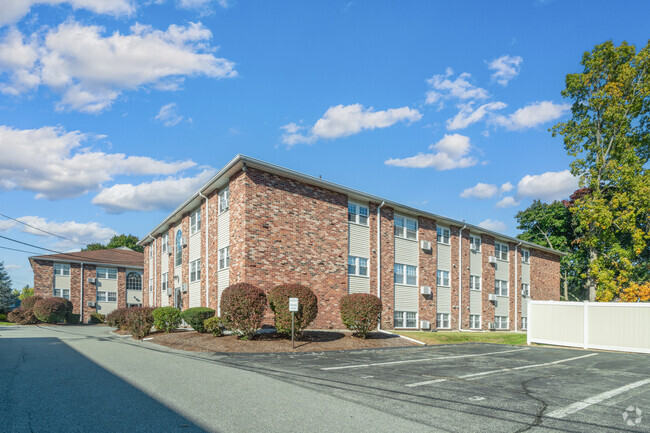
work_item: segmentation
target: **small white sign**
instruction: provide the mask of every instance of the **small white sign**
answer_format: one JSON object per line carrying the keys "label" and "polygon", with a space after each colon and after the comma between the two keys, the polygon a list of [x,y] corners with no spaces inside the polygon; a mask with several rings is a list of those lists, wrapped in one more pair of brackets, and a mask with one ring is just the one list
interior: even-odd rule
{"label": "small white sign", "polygon": [[299,299],[297,298],[289,298],[289,311],[292,312],[298,312],[299,303]]}

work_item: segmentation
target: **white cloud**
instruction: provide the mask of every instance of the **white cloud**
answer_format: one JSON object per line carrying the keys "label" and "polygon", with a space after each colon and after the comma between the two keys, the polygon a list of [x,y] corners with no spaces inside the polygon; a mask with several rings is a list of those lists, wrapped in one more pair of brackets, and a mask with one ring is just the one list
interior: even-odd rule
{"label": "white cloud", "polygon": [[500,189],[500,193],[505,193],[511,191],[514,187],[511,182],[507,182],[501,185]]}
{"label": "white cloud", "polygon": [[217,3],[220,7],[225,8],[230,7],[230,0],[177,0],[177,4],[179,8],[188,9],[204,9],[208,7],[212,3]]}
{"label": "white cloud", "polygon": [[445,74],[435,75],[431,78],[426,80],[427,83],[432,89],[426,92],[426,104],[433,104],[438,103],[442,105],[444,99],[456,98],[463,100],[487,99],[489,95],[487,90],[476,86],[470,82],[471,74],[467,73],[463,73],[454,79],[450,78],[455,74],[451,68],[447,68]]}
{"label": "white cloud", "polygon": [[569,111],[571,104],[556,104],[550,101],[543,101],[530,104],[517,110],[508,116],[496,116],[491,120],[494,124],[505,127],[510,130],[519,130],[534,127],[539,125],[559,118]]}
{"label": "white cloud", "polygon": [[474,198],[485,199],[493,197],[497,193],[497,189],[496,185],[483,183],[478,182],[475,186],[465,189],[460,195],[460,197],[465,198]]}
{"label": "white cloud", "polygon": [[518,182],[517,189],[517,195],[520,197],[528,197],[545,201],[550,201],[568,198],[578,187],[578,179],[571,174],[569,170],[555,172],[548,172],[538,175],[526,175]]}
{"label": "white cloud", "polygon": [[23,267],[21,265],[13,264],[8,264],[4,265],[4,267],[6,270],[13,269],[18,269]]}
{"label": "white cloud", "polygon": [[183,116],[179,115],[177,112],[177,103],[170,103],[161,107],[158,113],[155,117],[155,119],[163,123],[164,126],[169,127],[175,126],[183,120]]}
{"label": "white cloud", "polygon": [[497,81],[501,86],[506,86],[510,80],[516,77],[520,71],[520,66],[523,60],[520,56],[514,56],[504,55],[488,63],[488,69],[496,71],[491,76],[493,80]]}
{"label": "white cloud", "polygon": [[173,209],[194,193],[214,175],[215,171],[211,169],[206,169],[194,177],[185,177],[171,178],[138,184],[117,184],[103,190],[93,198],[92,203],[101,206],[106,212],[116,214],[128,211],[141,211],[166,210]]}
{"label": "white cloud", "polygon": [[492,112],[507,107],[507,104],[497,101],[484,104],[480,106],[475,110],[472,110],[473,102],[466,104],[460,105],[461,109],[454,118],[446,120],[447,130],[452,130],[463,129],[481,120],[487,116]]}
{"label": "white cloud", "polygon": [[515,197],[509,196],[505,196],[507,197],[504,197],[496,203],[495,207],[498,208],[503,208],[515,206],[519,205],[520,201],[516,200]]}
{"label": "white cloud", "polygon": [[114,175],[170,175],[197,165],[192,161],[165,162],[148,157],[130,156],[120,153],[107,153],[86,147],[81,148],[82,144],[94,137],[77,131],[65,132],[62,128],[52,127],[43,127],[39,129],[20,130],[5,126],[0,127],[0,190],[20,189],[37,192],[37,198],[57,199],[78,196],[90,191],[99,189],[102,183],[113,179]]}
{"label": "white cloud", "polygon": [[[190,23],[185,26],[170,25],[166,31],[157,30],[137,23],[130,28],[130,34],[114,33],[108,36],[103,36],[104,28],[97,26],[85,26],[73,21],[69,21],[49,30],[38,42],[34,38],[27,44],[12,29],[0,43],[0,59],[12,56],[11,52],[22,51],[22,60],[19,64],[2,66],[9,79],[0,88],[5,93],[15,94],[40,85],[46,85],[63,95],[56,107],[61,110],[68,109],[92,113],[107,109],[126,90],[136,90],[142,88],[155,88],[161,90],[177,90],[187,77],[204,76],[215,78],[229,78],[237,75],[232,61],[214,56],[214,48],[208,45],[213,33],[200,23]],[[38,54],[37,60],[33,59],[34,53]]]}
{"label": "white cloud", "polygon": [[415,168],[434,168],[438,170],[448,170],[458,168],[465,168],[476,164],[477,160],[471,156],[467,156],[471,149],[469,137],[456,134],[451,135],[446,135],[437,143],[430,145],[429,149],[438,151],[434,153],[420,153],[414,156],[405,158],[393,158],[385,161],[386,165]]}
{"label": "white cloud", "polygon": [[307,128],[292,122],[280,128],[286,131],[282,136],[282,141],[290,147],[300,143],[312,143],[318,139],[333,139],[353,135],[365,130],[370,130],[389,127],[398,122],[412,123],[421,119],[422,115],[418,110],[405,107],[376,111],[371,107],[365,108],[360,104],[352,104],[350,105],[339,105],[330,107],[320,119],[306,133],[300,132]]}
{"label": "white cloud", "polygon": [[484,229],[493,231],[498,232],[504,232],[507,228],[506,224],[500,221],[491,219],[487,219],[478,224],[478,226],[484,228]]}
{"label": "white cloud", "polygon": [[[57,222],[49,221],[44,218],[36,216],[25,216],[16,219],[37,228],[76,241],[86,243],[93,243],[97,242],[104,243],[110,240],[111,237],[117,234],[117,232],[96,222],[92,222],[82,223],[74,221]],[[34,235],[56,239],[58,239],[46,233],[24,225],[16,225],[23,232]]]}
{"label": "white cloud", "polygon": [[84,9],[97,14],[105,14],[115,16],[128,16],[135,12],[135,2],[130,0],[3,0],[0,9],[0,25],[4,25],[14,23],[18,21],[29,12],[32,6],[37,5],[48,5],[53,6],[65,4],[69,5],[74,9]]}
{"label": "white cloud", "polygon": [[17,223],[11,220],[0,220],[0,232],[9,230],[10,229],[14,227]]}

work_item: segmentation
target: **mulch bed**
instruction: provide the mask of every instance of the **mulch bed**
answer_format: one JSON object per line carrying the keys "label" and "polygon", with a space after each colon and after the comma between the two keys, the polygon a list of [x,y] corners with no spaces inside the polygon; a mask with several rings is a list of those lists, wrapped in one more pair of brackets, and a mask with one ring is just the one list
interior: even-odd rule
{"label": "mulch bed", "polygon": [[397,336],[374,332],[369,335],[367,339],[353,337],[351,332],[345,331],[304,331],[300,339],[295,341],[295,350],[291,346],[291,340],[274,333],[268,333],[256,335],[253,340],[240,340],[234,335],[214,337],[210,334],[202,334],[195,331],[179,331],[168,334],[156,332],[148,336],[154,343],[181,350],[200,352],[258,353],[301,352],[346,350],[412,346],[416,344]]}

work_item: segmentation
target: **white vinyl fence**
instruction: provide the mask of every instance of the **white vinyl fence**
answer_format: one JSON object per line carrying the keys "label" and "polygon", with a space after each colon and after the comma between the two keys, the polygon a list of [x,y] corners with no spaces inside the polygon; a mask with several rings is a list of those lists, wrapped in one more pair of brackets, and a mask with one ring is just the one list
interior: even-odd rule
{"label": "white vinyl fence", "polygon": [[528,301],[528,323],[527,338],[528,344],[534,343],[578,347],[589,349],[597,349],[645,353],[650,353],[650,303],[620,303],[586,302]]}

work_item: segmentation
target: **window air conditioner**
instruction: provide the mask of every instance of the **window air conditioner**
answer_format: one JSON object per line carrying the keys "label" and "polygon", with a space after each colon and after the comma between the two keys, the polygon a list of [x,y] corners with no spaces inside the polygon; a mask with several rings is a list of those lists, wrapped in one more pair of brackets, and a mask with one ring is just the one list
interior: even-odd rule
{"label": "window air conditioner", "polygon": [[183,236],[182,238],[181,236],[180,245],[183,247],[187,246],[187,237]]}
{"label": "window air conditioner", "polygon": [[96,278],[89,277],[87,280],[87,282],[91,284],[95,284],[96,282]]}
{"label": "window air conditioner", "polygon": [[93,301],[88,301],[87,304],[88,307],[94,308],[95,306],[95,302]]}
{"label": "window air conditioner", "polygon": [[490,322],[489,324],[488,322],[488,329],[491,330],[495,330],[496,328],[495,324],[494,322]]}
{"label": "window air conditioner", "polygon": [[497,258],[494,256],[489,256],[488,261],[491,264],[496,264],[497,262]]}
{"label": "window air conditioner", "polygon": [[166,293],[167,291],[167,296],[171,296],[172,294],[172,289],[171,287],[167,287]]}
{"label": "window air conditioner", "polygon": [[475,252],[477,251],[477,248],[475,244],[470,244],[470,251]]}
{"label": "window air conditioner", "polygon": [[431,287],[429,286],[421,286],[420,289],[420,293],[423,295],[431,295],[432,293]]}
{"label": "window air conditioner", "polygon": [[431,326],[430,322],[425,320],[421,320],[420,323],[420,328],[423,329],[430,329],[431,327]]}
{"label": "window air conditioner", "polygon": [[422,240],[421,243],[421,249],[424,250],[430,250],[432,249],[431,244],[431,242],[424,240]]}
{"label": "window air conditioner", "polygon": [[497,299],[496,294],[492,293],[490,293],[488,298],[490,302],[491,301],[496,301]]}
{"label": "window air conditioner", "polygon": [[188,285],[187,283],[183,283],[182,286],[182,292],[185,293],[188,291]]}

